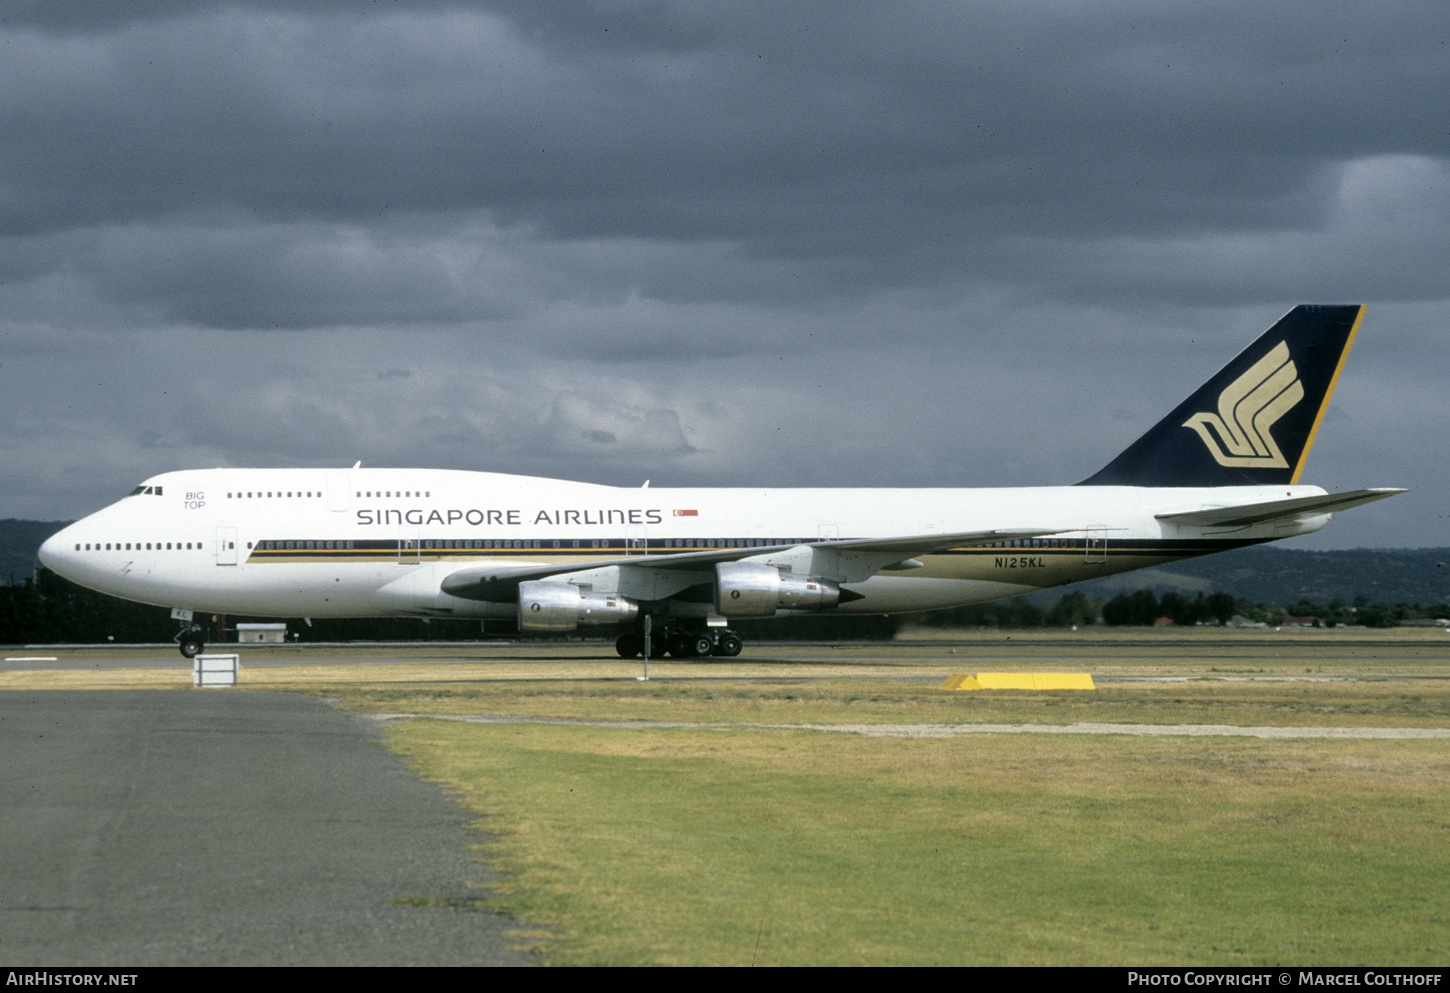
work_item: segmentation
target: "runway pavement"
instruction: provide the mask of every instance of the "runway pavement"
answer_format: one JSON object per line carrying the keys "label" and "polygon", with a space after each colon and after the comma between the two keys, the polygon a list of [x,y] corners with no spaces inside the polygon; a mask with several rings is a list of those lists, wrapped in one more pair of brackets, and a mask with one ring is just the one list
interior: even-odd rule
{"label": "runway pavement", "polygon": [[483,839],[468,828],[468,816],[434,784],[422,782],[378,742],[376,722],[335,711],[318,700],[289,694],[228,691],[0,691],[0,965],[522,965],[534,961],[506,935],[516,922],[461,905],[484,894],[490,875],[467,848]]}

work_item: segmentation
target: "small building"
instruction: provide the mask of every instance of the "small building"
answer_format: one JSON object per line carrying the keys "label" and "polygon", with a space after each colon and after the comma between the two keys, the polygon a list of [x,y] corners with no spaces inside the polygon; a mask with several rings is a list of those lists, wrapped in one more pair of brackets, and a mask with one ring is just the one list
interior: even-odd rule
{"label": "small building", "polygon": [[286,623],[237,623],[236,628],[239,643],[284,643],[286,635]]}

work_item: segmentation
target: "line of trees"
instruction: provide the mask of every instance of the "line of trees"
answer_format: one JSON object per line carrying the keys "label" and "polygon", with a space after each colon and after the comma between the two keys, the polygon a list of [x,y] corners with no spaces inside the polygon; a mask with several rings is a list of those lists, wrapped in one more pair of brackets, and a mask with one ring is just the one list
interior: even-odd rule
{"label": "line of trees", "polygon": [[[80,587],[43,568],[23,583],[0,587],[0,644],[43,644],[154,643],[171,641],[181,627],[166,608],[130,602]],[[289,639],[295,634],[303,641],[368,641],[473,640],[481,637],[478,620],[444,620],[425,623],[417,618],[369,618],[351,620],[315,619],[310,627],[298,621],[289,625]],[[210,615],[198,617],[209,643],[218,641]],[[228,617],[227,625],[250,621],[271,621],[277,618]]]}
{"label": "line of trees", "polygon": [[1066,592],[1052,607],[1043,607],[1023,598],[930,612],[910,618],[911,625],[927,627],[972,627],[1027,628],[1097,625],[1120,626],[1146,626],[1169,622],[1177,626],[1224,625],[1230,622],[1275,625],[1306,622],[1327,628],[1345,625],[1385,628],[1417,620],[1450,618],[1450,604],[1371,603],[1366,596],[1357,597],[1352,604],[1336,598],[1327,605],[1302,599],[1286,607],[1245,601],[1226,593],[1186,595],[1170,591],[1159,596],[1148,588],[1116,595],[1105,602],[1090,599],[1080,591]]}
{"label": "line of trees", "polygon": [[[1225,592],[1191,597],[1170,591],[1159,596],[1146,588],[1099,602],[1076,590],[1066,592],[1050,607],[1022,598],[903,616],[806,616],[777,620],[740,621],[731,625],[747,639],[852,640],[888,640],[903,632],[924,628],[1001,628],[1014,629],[1152,625],[1166,618],[1182,626],[1226,624],[1235,618],[1272,625],[1282,624],[1286,614],[1328,627],[1350,624],[1368,627],[1393,627],[1406,621],[1450,617],[1450,605],[1369,603],[1363,596],[1350,605],[1339,599],[1323,605],[1303,599],[1285,608],[1242,601]],[[0,587],[0,644],[151,643],[170,641],[180,627],[166,608],[138,604],[90,591],[43,569],[24,582]],[[491,621],[483,634],[477,620],[423,620],[412,618],[371,618],[367,619],[316,619],[310,626],[297,622],[289,625],[289,637],[302,641],[464,641],[511,633],[505,623]],[[273,618],[228,617],[228,624]],[[208,640],[217,641],[214,630],[207,630]]]}

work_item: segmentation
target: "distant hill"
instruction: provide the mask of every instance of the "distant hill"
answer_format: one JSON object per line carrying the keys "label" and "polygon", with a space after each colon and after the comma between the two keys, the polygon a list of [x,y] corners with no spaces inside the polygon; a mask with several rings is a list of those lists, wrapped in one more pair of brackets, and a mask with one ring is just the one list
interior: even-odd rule
{"label": "distant hill", "polygon": [[13,519],[0,519],[0,583],[7,584],[21,583],[31,576],[36,564],[36,554],[41,544],[52,535],[70,524],[70,521],[47,522]]}
{"label": "distant hill", "polygon": [[[1338,598],[1351,605],[1360,595],[1372,602],[1422,604],[1450,603],[1450,548],[1418,549],[1363,549],[1324,551],[1285,549],[1269,545],[1237,550],[1075,585],[1090,597],[1106,600],[1121,592],[1150,588],[1159,594],[1169,590],[1191,593],[1226,592],[1242,600],[1286,606],[1304,599],[1326,604]],[[39,544],[71,522],[48,522],[0,519],[0,583],[23,582],[32,573]],[[1033,596],[1055,603],[1063,590],[1050,590]]]}
{"label": "distant hill", "polygon": [[[1160,594],[1170,590],[1192,594],[1226,592],[1241,600],[1287,606],[1302,599],[1327,604],[1338,598],[1351,606],[1357,597],[1364,597],[1371,603],[1450,604],[1450,548],[1410,549],[1363,549],[1320,551],[1285,549],[1269,545],[1252,547],[1173,563],[1164,567],[1137,571],[1075,585],[1090,597],[1106,600],[1121,592],[1149,588]],[[1050,591],[1055,602],[1057,591]]]}

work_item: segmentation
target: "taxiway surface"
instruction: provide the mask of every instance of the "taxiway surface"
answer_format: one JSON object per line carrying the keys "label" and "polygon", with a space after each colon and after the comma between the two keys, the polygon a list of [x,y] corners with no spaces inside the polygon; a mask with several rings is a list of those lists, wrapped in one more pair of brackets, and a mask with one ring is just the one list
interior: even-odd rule
{"label": "taxiway surface", "polygon": [[468,815],[434,784],[422,782],[378,742],[376,722],[338,712],[319,700],[291,694],[180,690],[84,691],[0,691],[0,824],[6,856],[0,862],[0,951],[8,965],[520,965],[531,961],[506,934],[516,923],[465,904],[484,895],[491,876],[469,849],[484,838],[468,829]]}

